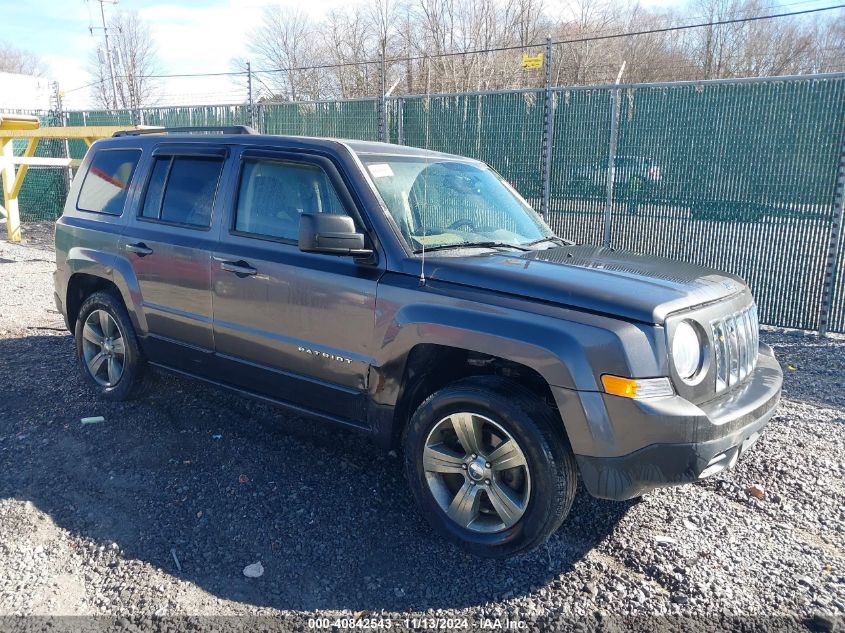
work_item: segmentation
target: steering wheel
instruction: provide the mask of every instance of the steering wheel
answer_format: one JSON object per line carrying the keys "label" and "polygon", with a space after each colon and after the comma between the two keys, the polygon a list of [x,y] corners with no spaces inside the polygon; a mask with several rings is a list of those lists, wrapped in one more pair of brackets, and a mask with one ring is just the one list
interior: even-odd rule
{"label": "steering wheel", "polygon": [[475,228],[474,222],[465,218],[457,220],[448,226],[449,229],[456,229],[474,230]]}

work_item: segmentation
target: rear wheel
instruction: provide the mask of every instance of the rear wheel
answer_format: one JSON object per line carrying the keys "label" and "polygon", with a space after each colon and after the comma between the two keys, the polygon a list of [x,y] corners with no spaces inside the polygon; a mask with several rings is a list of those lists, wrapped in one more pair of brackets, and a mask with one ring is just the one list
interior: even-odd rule
{"label": "rear wheel", "polygon": [[404,440],[406,473],[416,501],[434,528],[472,553],[484,557],[507,557],[540,545],[556,530],[566,517],[575,495],[577,476],[574,458],[560,426],[560,421],[542,401],[520,386],[497,377],[477,377],[461,381],[432,394],[415,412],[409,424]]}
{"label": "rear wheel", "polygon": [[111,291],[99,291],[88,297],[81,306],[75,325],[75,337],[77,358],[81,372],[87,383],[103,397],[110,400],[126,400],[137,394],[144,368],[144,363],[132,324],[124,305]]}

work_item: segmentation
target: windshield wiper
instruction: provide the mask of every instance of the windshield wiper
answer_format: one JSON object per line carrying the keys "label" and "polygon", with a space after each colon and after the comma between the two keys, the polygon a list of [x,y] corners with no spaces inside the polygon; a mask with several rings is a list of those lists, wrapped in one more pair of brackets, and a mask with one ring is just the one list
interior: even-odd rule
{"label": "windshield wiper", "polygon": [[535,240],[522,245],[524,246],[532,246],[546,242],[557,242],[563,245],[568,246],[575,245],[575,242],[564,239],[556,236],[546,237]]}
{"label": "windshield wiper", "polygon": [[488,241],[484,242],[477,242],[453,244],[442,244],[415,250],[414,253],[419,254],[424,251],[429,252],[450,249],[473,248],[512,248],[521,251],[527,252],[532,250],[523,246],[509,243],[493,241]]}

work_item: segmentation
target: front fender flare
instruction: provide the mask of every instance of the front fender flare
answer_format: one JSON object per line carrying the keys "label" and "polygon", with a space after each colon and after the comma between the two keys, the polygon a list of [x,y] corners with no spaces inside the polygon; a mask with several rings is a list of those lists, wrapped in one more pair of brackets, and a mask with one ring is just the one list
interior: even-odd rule
{"label": "front fender flare", "polygon": [[[383,369],[386,376],[401,379],[408,355],[415,346],[422,344],[436,344],[503,358],[533,369],[551,386],[590,391],[598,390],[594,369],[590,361],[591,352],[597,349],[606,350],[609,365],[623,372],[624,356],[611,351],[621,348],[618,332],[584,323],[564,321],[535,314],[500,308],[491,308],[484,311],[470,310],[454,305],[414,304],[404,306],[395,313],[391,323],[383,329],[384,336],[376,353],[377,367]],[[398,393],[399,384],[391,386],[386,384],[382,402],[389,403]]]}

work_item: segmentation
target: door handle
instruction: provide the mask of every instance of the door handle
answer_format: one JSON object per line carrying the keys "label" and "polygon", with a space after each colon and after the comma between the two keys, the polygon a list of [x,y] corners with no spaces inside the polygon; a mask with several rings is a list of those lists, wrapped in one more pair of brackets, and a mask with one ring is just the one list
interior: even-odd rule
{"label": "door handle", "polygon": [[136,254],[142,257],[149,255],[153,253],[153,249],[149,248],[142,242],[134,244],[125,244],[125,250]]}
{"label": "door handle", "polygon": [[241,260],[237,262],[227,261],[221,261],[220,264],[221,269],[225,271],[231,272],[239,276],[249,276],[257,274],[257,269],[250,266],[247,262]]}

